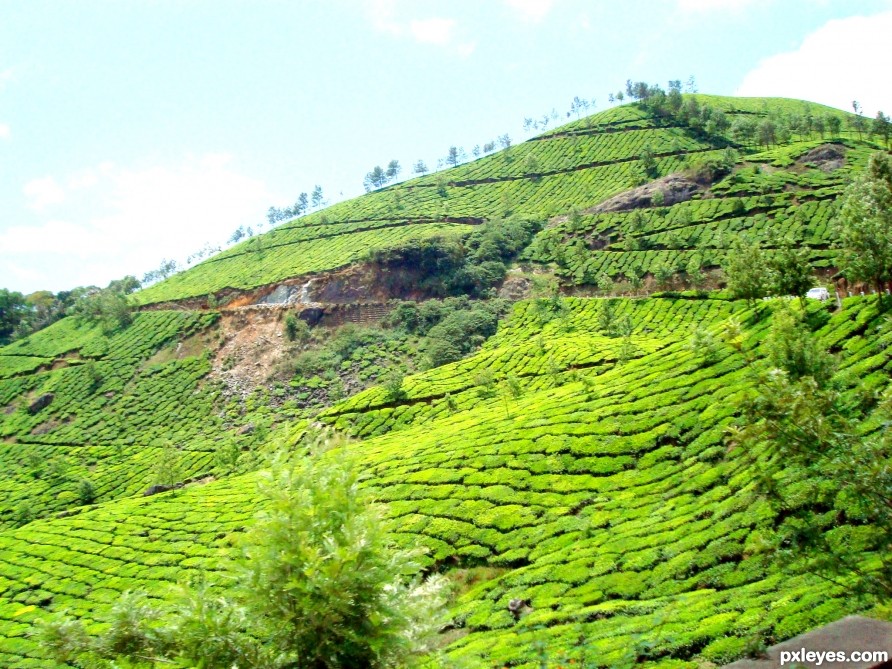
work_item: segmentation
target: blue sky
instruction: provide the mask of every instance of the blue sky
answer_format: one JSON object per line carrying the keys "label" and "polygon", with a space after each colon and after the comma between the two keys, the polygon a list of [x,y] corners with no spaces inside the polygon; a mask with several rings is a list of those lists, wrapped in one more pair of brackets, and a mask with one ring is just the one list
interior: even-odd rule
{"label": "blue sky", "polygon": [[596,99],[599,110],[627,78],[659,83],[694,75],[700,92],[801,97],[846,108],[857,97],[871,116],[878,108],[892,113],[892,93],[887,86],[892,56],[885,42],[892,31],[892,4],[887,0],[628,0],[621,2],[566,0],[335,0],[312,2],[276,0],[4,0],[0,5],[0,286],[25,292],[105,283],[128,272],[140,276],[165,257],[181,260],[207,242],[221,245],[237,226],[261,223],[268,205],[285,206],[318,183],[331,201],[359,194],[365,172],[396,157],[405,169],[421,157],[432,167],[452,143],[469,149],[506,132],[521,141],[523,117],[567,110],[573,95]]}

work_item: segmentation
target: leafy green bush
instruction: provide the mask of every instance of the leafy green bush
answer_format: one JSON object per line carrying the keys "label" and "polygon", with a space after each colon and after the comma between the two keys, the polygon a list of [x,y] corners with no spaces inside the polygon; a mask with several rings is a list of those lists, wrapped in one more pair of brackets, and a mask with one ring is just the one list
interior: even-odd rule
{"label": "leafy green bush", "polygon": [[310,336],[310,328],[306,322],[296,317],[292,312],[286,315],[284,322],[284,332],[288,340],[292,342],[306,342]]}
{"label": "leafy green bush", "polygon": [[337,669],[405,666],[417,654],[430,649],[430,638],[445,622],[446,580],[438,574],[422,580],[416,554],[395,548],[371,505],[369,496],[359,488],[358,469],[341,453],[292,459],[279,455],[271,472],[263,476],[264,510],[242,541],[240,551],[230,566],[231,585],[223,591],[201,582],[185,589],[175,608],[167,610],[154,604],[143,593],[124,593],[110,610],[103,633],[92,638],[82,623],[62,617],[42,621],[35,636],[58,661],[96,667],[96,660],[126,658],[139,664],[149,657],[196,666],[266,669]]}
{"label": "leafy green bush", "polygon": [[83,505],[88,505],[93,503],[96,498],[96,492],[93,483],[88,479],[83,479],[79,482],[77,495],[79,502]]}

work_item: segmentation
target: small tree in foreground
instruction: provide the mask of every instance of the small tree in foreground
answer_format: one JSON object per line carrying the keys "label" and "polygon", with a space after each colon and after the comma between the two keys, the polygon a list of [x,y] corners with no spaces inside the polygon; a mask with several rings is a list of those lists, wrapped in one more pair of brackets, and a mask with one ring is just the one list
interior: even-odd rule
{"label": "small tree in foreground", "polygon": [[888,388],[873,415],[882,428],[866,436],[858,426],[865,416],[855,409],[844,391],[832,383],[823,384],[812,374],[797,378],[776,367],[758,375],[758,393],[743,405],[744,427],[730,432],[733,442],[757,461],[762,473],[757,478],[759,488],[784,519],[768,538],[777,558],[792,571],[815,573],[853,592],[888,599],[892,594],[892,476],[888,464],[892,446],[889,427],[892,416],[892,396]]}
{"label": "small tree in foreground", "polygon": [[122,659],[136,666],[152,661],[169,662],[177,666],[252,669],[321,669],[406,666],[416,654],[428,650],[428,640],[444,623],[445,579],[437,575],[422,581],[416,554],[394,548],[367,493],[359,487],[358,469],[346,458],[320,454],[300,461],[282,458],[262,479],[263,512],[241,541],[241,550],[230,566],[231,585],[223,590],[203,584],[186,588],[173,609],[156,608],[143,594],[125,594],[111,610],[106,632],[92,638],[80,622],[62,618],[40,624],[36,635],[56,659],[84,667],[114,667]]}

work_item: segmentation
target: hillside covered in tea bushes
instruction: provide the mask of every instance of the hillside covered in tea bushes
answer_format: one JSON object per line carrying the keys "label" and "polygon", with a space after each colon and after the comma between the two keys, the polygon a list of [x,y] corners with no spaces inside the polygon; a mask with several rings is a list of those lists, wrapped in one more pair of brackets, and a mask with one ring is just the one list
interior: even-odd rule
{"label": "hillside covered in tea bushes", "polygon": [[[641,103],[611,108],[459,166],[387,187],[282,224],[128,297],[135,311],[114,323],[69,316],[0,350],[0,667],[53,667],[31,633],[36,621],[62,611],[92,624],[128,590],[170,599],[174,584],[202,576],[211,583],[220,578],[228,554],[260,509],[256,475],[277,448],[299,449],[303,435],[327,428],[345,436],[398,546],[425,548],[424,568],[447,575],[455,587],[435,666],[705,667],[729,662],[849,613],[881,610],[851,572],[829,580],[802,555],[778,549],[778,530],[799,515],[868,573],[887,553],[853,499],[813,485],[810,470],[785,458],[770,441],[755,445],[735,438],[762,388],[761,373],[779,363],[780,333],[792,321],[807,355],[833,356],[826,382],[846,406],[846,416],[866,440],[882,438],[888,422],[881,399],[892,370],[892,322],[877,296],[841,296],[840,301],[742,300],[724,288],[728,251],[742,239],[772,253],[786,244],[803,250],[820,286],[839,271],[833,230],[840,196],[882,144],[848,125],[850,115],[804,101],[690,95],[674,110]],[[523,615],[509,611],[510,600],[523,600]],[[765,481],[785,491],[780,505]],[[770,138],[751,130],[774,125]]]}

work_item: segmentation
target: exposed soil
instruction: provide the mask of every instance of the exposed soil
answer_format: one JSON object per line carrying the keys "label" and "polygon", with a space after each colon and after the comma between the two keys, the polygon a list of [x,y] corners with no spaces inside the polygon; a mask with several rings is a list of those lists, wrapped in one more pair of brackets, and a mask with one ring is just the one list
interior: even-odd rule
{"label": "exposed soil", "polygon": [[58,420],[54,419],[50,420],[40,424],[32,429],[30,434],[36,436],[46,434],[60,426],[61,424]]}
{"label": "exposed soil", "polygon": [[222,343],[216,351],[210,376],[223,382],[230,394],[246,396],[259,385],[264,385],[287,353],[289,345],[283,334],[283,323],[285,309],[272,307],[263,309],[235,310],[224,313],[218,326],[222,337]]}

